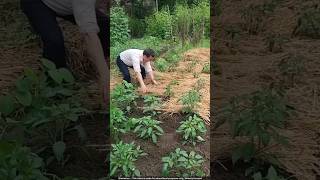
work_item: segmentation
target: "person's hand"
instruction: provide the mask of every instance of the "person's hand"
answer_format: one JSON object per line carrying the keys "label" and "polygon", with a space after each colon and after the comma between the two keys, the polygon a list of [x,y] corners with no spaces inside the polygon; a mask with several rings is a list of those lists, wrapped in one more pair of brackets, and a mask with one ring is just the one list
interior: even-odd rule
{"label": "person's hand", "polygon": [[142,85],[141,87],[141,91],[142,93],[146,93],[147,91],[147,89],[145,85]]}
{"label": "person's hand", "polygon": [[155,80],[151,81],[154,83],[152,84],[158,85],[158,84]]}

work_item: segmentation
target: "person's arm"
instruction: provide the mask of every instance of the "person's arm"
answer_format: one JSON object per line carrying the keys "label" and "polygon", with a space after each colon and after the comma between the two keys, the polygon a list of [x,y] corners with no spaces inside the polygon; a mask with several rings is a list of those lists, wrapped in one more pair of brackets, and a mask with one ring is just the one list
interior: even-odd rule
{"label": "person's arm", "polygon": [[[93,63],[98,71],[100,87],[102,92],[103,92],[104,98],[108,97],[107,96],[107,88],[106,90],[107,84],[107,80],[109,72],[106,61],[105,62],[102,46],[100,40],[97,34],[98,33],[84,33],[85,44],[86,44],[89,57],[89,58]],[[107,101],[106,100],[106,99],[103,100]]]}
{"label": "person's arm", "polygon": [[152,82],[152,83],[157,85],[158,84],[155,80],[154,76],[154,72],[152,71],[151,71],[148,73]]}
{"label": "person's arm", "polygon": [[145,84],[143,80],[143,78],[141,72],[140,65],[140,61],[138,56],[132,55],[134,56],[131,56],[132,61],[133,65],[133,68],[134,70],[140,85],[141,91],[144,93],[146,93],[147,89]]}

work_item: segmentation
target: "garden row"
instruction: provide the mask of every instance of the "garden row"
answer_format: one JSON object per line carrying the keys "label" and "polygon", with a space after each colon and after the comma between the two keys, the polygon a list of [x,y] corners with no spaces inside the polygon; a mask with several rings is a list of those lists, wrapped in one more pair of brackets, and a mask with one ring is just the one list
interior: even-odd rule
{"label": "garden row", "polygon": [[[124,81],[116,86],[111,94],[112,99],[111,112],[111,132],[113,139],[112,149],[110,157],[111,165],[111,176],[123,176],[128,177],[142,175],[134,163],[142,156],[149,156],[146,152],[133,142],[129,143],[124,143],[121,138],[126,134],[135,135],[137,138],[141,138],[145,141],[150,141],[154,144],[146,144],[149,146],[159,146],[161,137],[166,133],[163,129],[163,125],[173,123],[169,121],[164,122],[157,120],[162,113],[161,108],[161,103],[162,99],[153,95],[146,95],[142,98],[137,95],[135,87],[131,84]],[[201,177],[206,175],[203,169],[203,164],[205,160],[202,155],[193,150],[187,151],[182,148],[175,147],[175,149],[167,149],[169,152],[161,158],[163,165],[162,165],[161,175],[165,176],[192,177],[196,176]],[[193,147],[198,143],[204,143],[204,136],[207,130],[206,126],[201,118],[194,112],[194,108],[200,99],[199,93],[195,90],[191,90],[180,98],[183,105],[183,110],[186,114],[185,118],[180,122],[180,126],[176,129],[176,133],[180,134],[183,140],[180,145],[188,145],[192,143]],[[169,86],[173,86],[176,82],[172,82]]]}

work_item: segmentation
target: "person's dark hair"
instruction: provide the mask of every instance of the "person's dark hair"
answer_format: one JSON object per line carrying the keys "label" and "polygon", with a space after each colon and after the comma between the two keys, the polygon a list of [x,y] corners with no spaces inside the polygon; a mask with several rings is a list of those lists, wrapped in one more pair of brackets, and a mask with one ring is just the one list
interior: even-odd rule
{"label": "person's dark hair", "polygon": [[155,51],[152,49],[148,48],[143,51],[143,55],[146,55],[148,57],[153,56],[151,57],[155,57]]}

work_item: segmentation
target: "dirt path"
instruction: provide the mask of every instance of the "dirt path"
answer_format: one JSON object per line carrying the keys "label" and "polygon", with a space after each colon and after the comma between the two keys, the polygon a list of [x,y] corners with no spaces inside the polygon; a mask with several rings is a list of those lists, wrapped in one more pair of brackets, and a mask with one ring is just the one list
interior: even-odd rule
{"label": "dirt path", "polygon": [[[178,64],[174,71],[162,73],[163,72],[155,72],[156,78],[159,85],[147,84],[148,93],[163,96],[167,85],[173,81],[177,81],[177,85],[172,85],[172,90],[174,95],[167,101],[163,105],[162,110],[173,113],[176,112],[181,111],[182,105],[178,101],[180,97],[193,88],[199,79],[203,85],[203,87],[200,91],[201,97],[201,101],[196,109],[200,116],[204,119],[207,124],[210,124],[210,74],[203,73],[201,72],[204,65],[210,62],[210,48],[200,48],[187,51],[184,55],[182,60]],[[111,89],[113,89],[115,85],[121,81],[121,76],[111,76]],[[194,77],[194,73],[199,76]]]}

